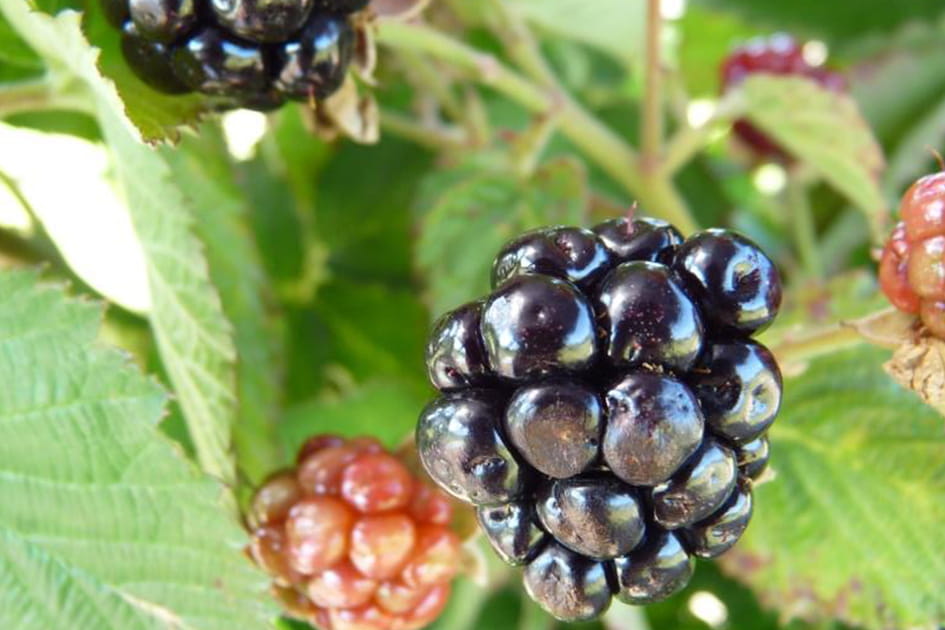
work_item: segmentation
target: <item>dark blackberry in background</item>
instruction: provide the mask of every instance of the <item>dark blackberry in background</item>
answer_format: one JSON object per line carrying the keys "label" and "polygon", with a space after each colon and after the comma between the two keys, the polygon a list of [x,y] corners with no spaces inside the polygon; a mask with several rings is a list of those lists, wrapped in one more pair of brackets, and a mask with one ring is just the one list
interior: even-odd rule
{"label": "dark blackberry in background", "polygon": [[276,109],[290,99],[308,103],[326,99],[341,87],[355,54],[356,35],[350,14],[367,8],[368,1],[318,0],[100,0],[106,21],[122,32],[122,52],[132,72],[154,90],[173,95],[194,91],[214,97],[212,105],[218,112],[240,106],[267,112]]}
{"label": "dark blackberry in background", "polygon": [[736,544],[752,514],[752,484],[763,472],[770,456],[766,434],[780,407],[782,380],[773,355],[749,336],[769,324],[780,307],[780,282],[774,265],[751,241],[727,230],[709,230],[684,239],[673,226],[652,218],[620,218],[586,229],[558,226],[529,232],[507,243],[493,263],[493,293],[444,315],[436,324],[426,353],[430,381],[443,393],[422,412],[417,429],[417,451],[426,470],[439,486],[476,507],[479,524],[500,559],[523,568],[527,593],[553,616],[565,621],[589,620],[604,613],[613,598],[636,605],[660,601],[684,588],[693,573],[695,557],[713,558]]}

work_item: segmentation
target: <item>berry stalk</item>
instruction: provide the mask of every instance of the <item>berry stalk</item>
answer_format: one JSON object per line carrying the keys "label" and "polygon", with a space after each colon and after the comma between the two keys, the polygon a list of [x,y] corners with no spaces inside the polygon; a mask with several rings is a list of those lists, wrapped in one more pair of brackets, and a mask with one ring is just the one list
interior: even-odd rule
{"label": "berry stalk", "polygon": [[662,71],[660,55],[662,21],[660,13],[660,0],[648,0],[647,5],[646,39],[645,88],[640,134],[641,140],[641,165],[644,176],[656,170],[662,158],[663,114],[662,87]]}

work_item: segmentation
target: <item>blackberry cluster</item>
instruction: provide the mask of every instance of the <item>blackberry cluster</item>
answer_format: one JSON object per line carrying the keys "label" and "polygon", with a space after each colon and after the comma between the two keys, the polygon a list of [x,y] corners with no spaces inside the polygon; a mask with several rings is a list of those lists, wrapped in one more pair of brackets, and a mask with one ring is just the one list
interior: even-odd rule
{"label": "blackberry cluster", "polygon": [[903,196],[900,207],[901,222],[894,229],[883,251],[879,271],[880,286],[891,303],[901,311],[918,315],[927,329],[939,338],[945,338],[945,171],[918,179]]}
{"label": "blackberry cluster", "polygon": [[[843,75],[826,68],[812,65],[804,59],[802,46],[789,35],[780,33],[769,36],[751,39],[731,53],[724,61],[721,67],[722,90],[726,92],[739,84],[752,74],[792,75],[806,77],[815,81],[823,87],[834,92],[847,92],[847,84]],[[735,135],[759,157],[790,162],[790,156],[773,140],[746,120],[738,120],[734,126]]]}
{"label": "blackberry cluster", "polygon": [[527,233],[504,247],[494,262],[492,295],[445,314],[436,325],[426,353],[429,377],[442,394],[422,412],[416,433],[419,456],[429,475],[453,496],[475,505],[481,526],[498,555],[511,565],[524,565],[524,583],[530,597],[561,621],[590,620],[605,611],[614,596],[629,604],[645,604],[663,599],[685,587],[693,570],[693,557],[712,558],[729,549],[745,530],[752,512],[752,484],[769,460],[766,433],[780,407],[782,381],[773,354],[749,337],[773,321],[782,296],[777,269],[754,243],[728,230],[710,229],[684,240],[675,228],[659,219],[610,220],[590,230],[558,226]]}
{"label": "blackberry cluster", "polygon": [[299,451],[297,468],[272,475],[255,493],[248,518],[252,536],[250,552],[255,561],[274,578],[274,590],[289,614],[324,630],[417,630],[431,623],[445,607],[460,558],[460,542],[449,527],[453,513],[448,497],[413,477],[406,467],[372,438],[343,439],[324,435],[311,438]]}
{"label": "blackberry cluster", "polygon": [[104,12],[110,23],[121,31],[121,48],[127,64],[140,79],[156,90],[168,94],[202,93],[225,98],[230,105],[264,111],[277,108],[288,99],[307,101],[327,98],[340,87],[355,50],[356,35],[347,15],[365,8],[369,0],[101,0]]}

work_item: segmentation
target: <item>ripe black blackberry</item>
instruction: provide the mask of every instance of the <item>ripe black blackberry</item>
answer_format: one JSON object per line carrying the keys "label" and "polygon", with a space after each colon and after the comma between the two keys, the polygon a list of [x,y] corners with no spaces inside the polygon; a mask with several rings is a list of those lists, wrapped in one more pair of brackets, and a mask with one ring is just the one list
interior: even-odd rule
{"label": "ripe black blackberry", "polygon": [[779,410],[783,383],[772,353],[749,337],[773,321],[782,293],[776,268],[756,245],[731,231],[707,230],[684,240],[675,228],[657,219],[615,219],[592,228],[554,227],[530,232],[506,244],[494,262],[492,294],[442,316],[426,350],[430,380],[443,393],[422,412],[417,429],[418,453],[429,475],[449,493],[476,506],[478,521],[497,554],[510,565],[523,566],[526,592],[551,614],[564,621],[588,620],[602,614],[613,598],[636,605],[660,601],[687,585],[696,557],[713,558],[733,546],[748,525],[752,510],[752,484],[769,462],[766,432]]}
{"label": "ripe black blackberry", "polygon": [[341,86],[355,53],[356,35],[349,15],[368,6],[366,0],[177,0],[100,0],[106,20],[122,32],[122,51],[130,69],[151,88],[167,94],[204,93],[222,101],[222,108],[243,107],[265,111],[277,108],[288,99],[306,102],[326,99]]}

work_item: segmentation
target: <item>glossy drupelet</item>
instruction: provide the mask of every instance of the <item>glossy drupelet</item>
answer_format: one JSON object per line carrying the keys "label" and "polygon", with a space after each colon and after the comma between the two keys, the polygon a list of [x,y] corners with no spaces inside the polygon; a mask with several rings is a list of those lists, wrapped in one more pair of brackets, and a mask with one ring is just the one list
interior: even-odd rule
{"label": "glossy drupelet", "polygon": [[[833,92],[844,92],[848,89],[846,80],[841,74],[821,66],[812,65],[805,59],[802,45],[789,35],[780,33],[769,36],[751,39],[731,52],[721,66],[721,81],[723,93],[729,91],[753,74],[762,74],[804,77]],[[735,122],[734,131],[739,140],[757,157],[788,162],[792,159],[781,146],[747,120],[742,119]]]}
{"label": "glossy drupelet", "polygon": [[770,323],[780,306],[780,284],[775,266],[752,242],[729,231],[712,229],[685,239],[670,225],[654,219],[621,217],[591,228],[556,227],[528,232],[503,247],[493,265],[493,293],[445,314],[435,326],[426,352],[430,381],[443,393],[423,411],[417,429],[417,446],[422,463],[434,480],[453,495],[476,506],[478,523],[497,554],[508,564],[524,567],[524,584],[529,595],[555,617],[567,621],[591,620],[607,609],[613,597],[630,604],[648,604],[675,594],[688,583],[696,557],[713,557],[733,546],[751,517],[751,484],[764,472],[770,456],[766,434],[780,407],[782,379],[772,354],[749,337]]}
{"label": "glossy drupelet", "polygon": [[196,92],[212,96],[215,109],[243,107],[264,111],[276,110],[289,98],[309,103],[326,99],[341,87],[354,54],[357,39],[350,15],[366,8],[368,1],[358,0],[99,0],[107,22],[122,32],[122,51],[130,70],[155,91],[173,95]]}
{"label": "glossy drupelet", "polygon": [[879,280],[881,288],[893,306],[904,312],[918,315],[927,330],[937,337],[945,339],[945,171],[922,177],[913,184],[903,196],[900,206],[901,221],[897,224],[884,248],[879,267]]}
{"label": "glossy drupelet", "polygon": [[324,435],[311,438],[300,448],[297,468],[273,474],[255,493],[246,519],[253,539],[249,551],[254,560],[273,577],[275,593],[289,615],[308,622],[322,630],[418,630],[432,622],[444,608],[460,559],[459,539],[450,529],[453,508],[446,496],[413,476],[406,467],[371,438],[345,439]]}

